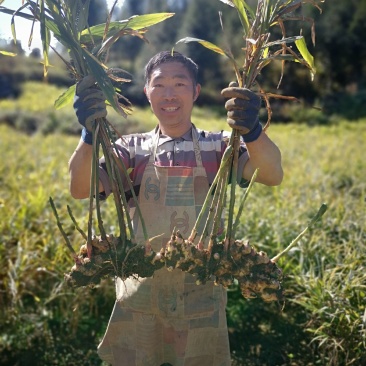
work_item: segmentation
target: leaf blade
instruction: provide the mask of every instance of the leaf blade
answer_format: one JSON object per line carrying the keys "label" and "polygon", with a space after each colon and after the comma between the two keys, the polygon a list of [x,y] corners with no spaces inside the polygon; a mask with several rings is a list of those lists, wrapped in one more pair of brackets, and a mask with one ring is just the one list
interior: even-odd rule
{"label": "leaf blade", "polygon": [[137,31],[152,26],[161,22],[175,15],[174,13],[155,13],[151,14],[140,15],[134,16],[128,19],[109,23],[108,27],[108,31],[105,36],[105,30],[106,24],[104,23],[96,25],[84,30],[80,34],[80,42],[83,44],[90,42],[92,38],[95,40],[100,38],[101,39],[105,37],[108,38],[114,35],[124,29],[129,28]]}
{"label": "leaf blade", "polygon": [[14,57],[18,55],[16,53],[8,52],[10,51],[0,50],[0,54],[5,55],[3,56],[7,56]]}
{"label": "leaf blade", "polygon": [[54,103],[55,109],[58,110],[64,107],[72,102],[74,97],[76,86],[76,84],[75,84],[71,86],[68,89],[58,97]]}
{"label": "leaf blade", "polygon": [[204,46],[205,48],[210,49],[210,50],[225,56],[229,56],[228,55],[223,49],[216,45],[210,42],[205,40],[192,37],[186,37],[177,41],[176,44],[181,43],[185,43],[196,42]]}
{"label": "leaf blade", "polygon": [[312,79],[313,80],[316,72],[314,60],[314,58],[309,51],[306,44],[304,37],[300,37],[302,38],[295,40],[296,47],[297,47],[301,55],[307,63],[311,73]]}
{"label": "leaf blade", "polygon": [[124,117],[126,118],[127,114],[123,108],[119,105],[117,96],[114,88],[111,81],[102,65],[99,60],[85,49],[82,49],[82,54],[87,64],[90,71],[95,78],[99,87],[103,92],[107,100],[116,111]]}
{"label": "leaf blade", "polygon": [[250,27],[250,23],[247,14],[246,9],[250,9],[248,5],[246,4],[244,0],[232,0],[233,3],[238,13],[245,35],[248,35],[249,33]]}

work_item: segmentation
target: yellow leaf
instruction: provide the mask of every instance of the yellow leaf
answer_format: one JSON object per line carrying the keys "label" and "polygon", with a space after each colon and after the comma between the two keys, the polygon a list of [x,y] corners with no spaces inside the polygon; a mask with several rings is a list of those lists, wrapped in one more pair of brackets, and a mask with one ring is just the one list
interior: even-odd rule
{"label": "yellow leaf", "polygon": [[7,56],[10,56],[13,57],[18,55],[15,53],[10,52],[2,50],[0,50],[0,54]]}
{"label": "yellow leaf", "polygon": [[294,41],[301,55],[307,63],[311,73],[312,79],[312,81],[316,72],[314,61],[314,57],[312,56],[308,50],[304,37],[302,37]]}
{"label": "yellow leaf", "polygon": [[224,50],[219,47],[211,42],[196,38],[188,37],[184,37],[186,38],[181,39],[175,43],[182,43],[197,42],[204,46],[204,47],[222,55],[227,55]]}

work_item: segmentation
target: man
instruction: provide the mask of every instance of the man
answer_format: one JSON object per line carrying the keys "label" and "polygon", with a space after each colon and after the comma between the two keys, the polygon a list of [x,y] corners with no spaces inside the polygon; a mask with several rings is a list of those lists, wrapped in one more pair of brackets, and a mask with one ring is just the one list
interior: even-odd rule
{"label": "man", "polygon": [[[229,134],[221,132],[215,133],[198,130],[190,120],[194,103],[200,92],[200,85],[197,81],[198,66],[190,59],[177,52],[164,51],[157,54],[146,64],[144,92],[158,121],[157,128],[148,133],[128,136],[118,142],[119,152],[127,168],[132,168],[130,176],[150,237],[157,237],[152,242],[153,249],[157,251],[168,242],[173,227],[179,226],[181,233],[187,237],[191,232],[205,197],[218,169],[226,144],[224,140]],[[98,349],[99,356],[104,360],[118,366],[149,365],[156,366],[163,365],[184,366],[192,365],[215,366],[230,365],[230,353],[225,311],[226,301],[226,290],[220,286],[214,286],[213,281],[197,287],[194,277],[179,270],[168,271],[164,268],[155,272],[153,278],[116,280],[117,298],[106,333]],[[280,185],[283,176],[280,151],[262,130],[258,117],[261,101],[259,96],[246,89],[230,86],[222,91],[222,95],[229,100],[224,104],[228,112],[228,122],[231,128],[239,129],[243,137],[239,160],[238,184],[250,180],[254,171],[258,168],[257,182],[269,185]],[[70,177],[70,190],[73,197],[81,199],[89,197],[90,185],[90,169],[92,157],[91,134],[84,126],[81,139],[69,163]],[[82,83],[77,88],[74,106],[80,123],[88,127],[92,121],[107,114],[103,94],[90,82]],[[110,193],[110,187],[103,159],[100,161],[100,191],[107,197]],[[137,237],[142,243],[143,237],[138,218],[134,217],[134,229]],[[126,191],[126,198],[131,197],[130,192]]]}

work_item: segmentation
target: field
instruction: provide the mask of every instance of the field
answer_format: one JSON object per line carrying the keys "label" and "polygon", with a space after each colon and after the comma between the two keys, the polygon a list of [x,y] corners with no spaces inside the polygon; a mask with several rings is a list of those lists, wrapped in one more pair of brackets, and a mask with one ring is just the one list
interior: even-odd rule
{"label": "field", "polygon": [[[328,210],[322,218],[279,263],[286,275],[284,283],[287,293],[286,304],[266,304],[257,300],[244,300],[235,287],[229,292],[228,321],[234,365],[365,365],[366,348],[366,233],[365,228],[366,206],[365,160],[366,121],[350,122],[342,121],[337,124],[311,127],[307,124],[272,124],[268,133],[279,146],[282,152],[285,177],[281,186],[272,188],[255,184],[249,196],[241,219],[240,236],[249,239],[251,244],[273,256],[286,247],[305,228],[323,202],[328,205]],[[68,204],[82,229],[87,227],[88,201],[74,201],[68,193],[68,160],[77,144],[79,136],[58,132],[43,134],[37,129],[31,134],[2,123],[0,127],[0,302],[0,365],[101,365],[96,352],[96,347],[105,329],[114,301],[113,282],[106,280],[96,289],[71,289],[64,286],[63,275],[73,264],[49,204],[50,196],[55,201],[64,228],[76,250],[84,242],[72,223],[67,211]],[[225,128],[224,120],[204,110],[195,110],[193,121],[199,127],[213,129]],[[149,111],[136,111],[134,126],[151,128],[154,124]],[[112,232],[115,226],[112,203],[107,201],[103,208],[106,226]],[[29,107],[18,104],[24,115]],[[1,108],[16,109],[9,102]]]}

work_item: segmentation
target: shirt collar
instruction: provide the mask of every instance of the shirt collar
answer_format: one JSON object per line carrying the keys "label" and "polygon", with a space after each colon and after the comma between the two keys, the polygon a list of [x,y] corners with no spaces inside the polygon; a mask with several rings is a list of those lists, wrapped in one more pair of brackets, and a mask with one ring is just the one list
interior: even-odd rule
{"label": "shirt collar", "polygon": [[[183,135],[179,137],[175,138],[162,134],[160,134],[159,139],[158,146],[170,141],[179,140],[193,141],[192,134],[192,129],[194,125],[192,123],[192,127]],[[152,130],[153,134],[156,134],[158,130],[158,126],[157,125],[153,131]]]}

